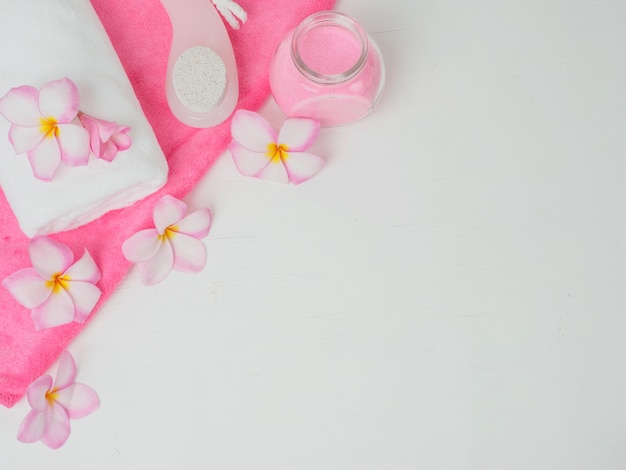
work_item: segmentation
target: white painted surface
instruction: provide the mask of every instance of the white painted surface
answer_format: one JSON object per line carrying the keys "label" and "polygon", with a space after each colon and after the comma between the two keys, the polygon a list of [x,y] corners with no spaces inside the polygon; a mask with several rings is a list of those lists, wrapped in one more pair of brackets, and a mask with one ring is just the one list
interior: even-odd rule
{"label": "white painted surface", "polygon": [[[174,274],[154,288],[142,287],[134,271],[71,348],[79,363],[78,379],[96,388],[103,404],[98,412],[74,424],[69,442],[59,451],[16,442],[15,432],[28,407],[24,401],[0,415],[0,467],[10,469],[210,469],[236,470],[591,469],[626,469],[626,291],[623,286],[626,272],[626,3],[605,0],[477,1],[444,0],[338,0],[337,8],[359,19],[379,44],[387,64],[387,87],[378,109],[363,122],[322,132],[314,150],[327,157],[327,165],[312,181],[296,188],[247,179],[237,173],[229,155],[224,155],[188,199],[192,207],[209,205],[216,215],[207,243],[209,264],[200,275]],[[277,122],[282,118],[271,101],[263,112]]]}

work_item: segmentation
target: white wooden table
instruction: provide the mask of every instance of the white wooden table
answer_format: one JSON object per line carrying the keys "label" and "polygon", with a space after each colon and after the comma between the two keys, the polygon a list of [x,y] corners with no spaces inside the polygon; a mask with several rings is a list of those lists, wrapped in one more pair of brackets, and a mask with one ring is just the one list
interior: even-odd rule
{"label": "white wooden table", "polygon": [[[303,186],[285,186],[243,178],[226,153],[187,200],[192,207],[210,206],[216,219],[207,240],[208,266],[198,275],[173,274],[157,287],[143,287],[135,270],[70,348],[79,362],[78,379],[98,390],[102,408],[89,417],[72,423],[71,439],[58,451],[17,442],[15,433],[28,408],[26,401],[0,413],[0,469],[73,469],[372,470],[462,469],[621,470],[626,464],[626,2],[604,0],[476,1],[448,0],[338,0],[336,8],[357,18],[379,44],[387,64],[387,86],[376,112],[358,124],[323,130],[313,150],[328,158],[323,171]],[[276,121],[283,119],[271,100],[262,113]]]}

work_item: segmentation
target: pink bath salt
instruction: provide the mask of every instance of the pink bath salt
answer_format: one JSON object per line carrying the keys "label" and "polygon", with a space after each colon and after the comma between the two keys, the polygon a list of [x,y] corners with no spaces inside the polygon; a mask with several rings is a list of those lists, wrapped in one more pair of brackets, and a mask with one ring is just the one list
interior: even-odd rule
{"label": "pink bath salt", "polygon": [[316,73],[327,75],[338,75],[346,72],[357,63],[361,53],[361,45],[352,33],[342,28],[331,26],[316,27],[303,35],[299,43],[298,50],[303,63]]}
{"label": "pink bath salt", "polygon": [[[341,125],[361,119],[371,111],[382,89],[384,82],[384,65],[378,49],[367,35],[361,35],[353,28],[346,26],[346,16],[335,12],[318,13],[326,20],[326,24],[316,24],[303,30],[291,31],[281,42],[275,53],[270,69],[270,85],[275,101],[287,116],[311,118],[319,121],[322,127]],[[315,13],[312,18],[317,20]]]}

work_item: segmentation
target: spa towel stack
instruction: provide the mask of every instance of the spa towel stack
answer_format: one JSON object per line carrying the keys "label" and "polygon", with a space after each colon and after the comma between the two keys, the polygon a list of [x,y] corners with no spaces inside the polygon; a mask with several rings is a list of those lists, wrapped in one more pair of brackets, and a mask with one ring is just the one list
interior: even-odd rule
{"label": "spa towel stack", "polygon": [[4,0],[0,17],[0,58],[2,62],[0,77],[0,96],[4,96],[11,88],[28,85],[38,88],[48,82],[66,77],[76,84],[80,97],[80,110],[92,116],[121,125],[130,127],[131,147],[119,153],[111,163],[91,157],[88,165],[80,167],[68,167],[61,165],[53,181],[47,182],[36,179],[25,154],[16,155],[8,137],[10,123],[0,116],[0,185],[23,232],[28,236],[53,233],[75,228],[98,218],[109,211],[128,206],[158,190],[166,181],[168,169],[165,157],[147,120],[119,59],[103,26],[89,2],[85,0]]}

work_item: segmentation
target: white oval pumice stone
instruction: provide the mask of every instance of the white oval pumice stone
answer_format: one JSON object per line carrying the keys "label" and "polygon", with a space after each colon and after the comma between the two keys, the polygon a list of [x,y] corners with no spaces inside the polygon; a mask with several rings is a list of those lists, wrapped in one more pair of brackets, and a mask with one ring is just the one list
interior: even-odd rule
{"label": "white oval pumice stone", "polygon": [[219,104],[225,92],[226,86],[226,67],[221,57],[210,48],[203,46],[194,46],[185,50],[176,61],[173,69],[172,78],[175,93],[182,104],[191,111],[199,113],[209,112]]}

